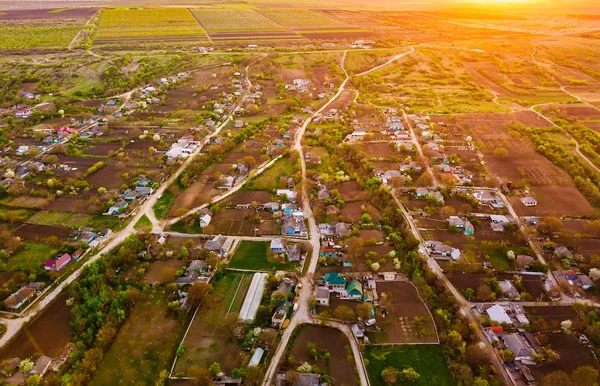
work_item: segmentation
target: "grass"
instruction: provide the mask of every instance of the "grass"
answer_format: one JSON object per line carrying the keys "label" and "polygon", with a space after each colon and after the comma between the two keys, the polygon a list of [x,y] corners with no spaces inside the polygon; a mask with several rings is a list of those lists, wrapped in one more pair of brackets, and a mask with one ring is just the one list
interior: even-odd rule
{"label": "grass", "polygon": [[168,301],[160,291],[153,291],[148,294],[145,300],[137,303],[118,333],[103,361],[100,365],[90,385],[131,384],[154,384],[162,370],[167,370],[177,348],[183,329],[182,323],[171,318],[167,311]]}
{"label": "grass", "polygon": [[234,8],[228,7],[226,8],[206,8],[196,9],[192,11],[195,16],[205,29],[210,32],[223,32],[266,31],[285,31],[285,29],[280,25],[254,10],[249,8]]}
{"label": "grass", "polygon": [[82,23],[78,22],[61,22],[64,24],[58,25],[43,24],[11,25],[6,25],[0,26],[0,49],[5,50],[19,50],[36,48],[41,49],[53,49],[66,48],[82,27]]}
{"label": "grass", "polygon": [[269,261],[267,255],[267,251],[269,247],[269,242],[258,242],[242,241],[230,261],[229,266],[231,268],[254,270],[293,270],[299,265],[295,262],[275,263]]}
{"label": "grass", "polygon": [[284,176],[293,176],[296,172],[297,169],[295,164],[288,158],[282,158],[276,162],[269,168],[259,175],[253,178],[246,183],[242,189],[252,191],[263,190],[274,194],[279,185],[279,179]]}
{"label": "grass", "polygon": [[199,221],[196,217],[192,216],[191,217],[184,219],[178,221],[170,226],[169,230],[173,232],[183,233],[190,234],[202,234],[203,230],[200,226]]}
{"label": "grass", "polygon": [[133,227],[137,230],[146,231],[151,231],[152,229],[152,224],[148,217],[144,214]]}
{"label": "grass", "polygon": [[167,189],[157,201],[153,207],[154,212],[157,219],[161,219],[165,218],[167,213],[173,204],[175,200],[175,195]]}
{"label": "grass", "polygon": [[416,382],[412,383],[397,381],[394,385],[420,385],[427,386],[431,385],[442,386],[455,384],[452,375],[448,369],[446,359],[441,346],[437,345],[404,345],[400,346],[367,346],[364,353],[365,363],[371,386],[382,386],[386,384],[381,376],[381,372],[389,365],[400,371],[405,368],[411,367],[421,376]]}
{"label": "grass", "polygon": [[95,215],[91,215],[80,213],[73,213],[49,211],[41,211],[30,217],[28,221],[30,223],[44,225],[64,225],[72,228],[91,227],[96,229],[99,228],[108,228],[114,230],[120,227],[120,219],[112,216]]}
{"label": "grass", "polygon": [[508,250],[512,250],[516,255],[533,255],[533,252],[529,248],[525,247],[515,247],[505,248],[501,247],[493,250],[489,250],[485,252],[494,268],[501,272],[512,270],[514,267],[514,262],[508,259],[507,254]]}
{"label": "grass", "polygon": [[44,264],[46,260],[54,257],[57,253],[58,249],[44,244],[34,243],[25,243],[19,250],[8,258],[7,265],[10,271],[15,272],[38,273],[44,271]]}

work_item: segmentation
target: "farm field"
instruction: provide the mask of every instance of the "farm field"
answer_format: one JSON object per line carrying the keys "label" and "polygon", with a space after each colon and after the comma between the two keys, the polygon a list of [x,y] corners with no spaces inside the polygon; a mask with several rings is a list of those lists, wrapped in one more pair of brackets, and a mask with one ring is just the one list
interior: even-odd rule
{"label": "farm field", "polygon": [[81,213],[73,213],[49,211],[39,211],[27,220],[29,223],[43,225],[51,225],[62,224],[67,225],[72,228],[88,227],[97,228],[110,228],[111,230],[115,230],[120,227],[120,219],[112,216],[93,215],[89,215]]}
{"label": "farm field", "polygon": [[367,346],[363,356],[368,362],[366,366],[370,382],[372,386],[382,386],[386,384],[381,376],[382,371],[390,365],[399,371],[410,367],[414,369],[420,376],[418,380],[409,384],[427,386],[431,385],[442,386],[449,386],[456,385],[448,368],[443,350],[440,345],[413,345],[391,346],[372,346]]}
{"label": "farm field", "polygon": [[206,30],[208,33],[219,32],[223,33],[228,32],[253,32],[257,31],[272,32],[284,32],[287,30],[269,18],[251,8],[220,8],[212,7],[210,8],[201,8],[192,10],[194,15]]}
{"label": "farm field", "polygon": [[188,9],[109,9],[102,11],[99,27],[94,42],[98,44],[118,42],[125,40],[169,40],[173,41],[182,40],[206,40],[206,34],[193,15]]}
{"label": "farm field", "polygon": [[[289,352],[295,359],[299,363],[307,362],[314,366],[318,367],[320,371],[331,376],[336,385],[347,386],[355,385],[359,383],[351,348],[347,338],[342,332],[334,328],[308,325],[301,325]],[[330,360],[325,360],[322,355],[317,361],[307,350],[307,345],[312,342],[316,344],[319,350],[322,350],[330,354]]]}
{"label": "farm field", "polygon": [[42,22],[31,24],[8,24],[0,25],[0,50],[50,49],[65,49],[77,34],[84,24],[76,21],[63,21],[58,24]]}
{"label": "farm field", "polygon": [[306,9],[258,9],[259,12],[280,25],[288,28],[295,29],[342,29],[347,26],[342,22],[332,18],[318,11]]}
{"label": "farm field", "polygon": [[269,261],[267,253],[270,243],[268,242],[258,242],[242,241],[228,264],[230,268],[264,271],[275,270],[293,270],[297,268],[298,264],[294,262],[283,261]]}
{"label": "farm field", "polygon": [[109,350],[90,383],[92,385],[122,384],[127,383],[133,384],[141,382],[151,384],[158,378],[160,371],[167,369],[170,364],[183,331],[183,324],[179,321],[172,318],[167,312],[167,301],[159,290],[154,290],[146,294],[146,299],[137,303],[116,336]]}

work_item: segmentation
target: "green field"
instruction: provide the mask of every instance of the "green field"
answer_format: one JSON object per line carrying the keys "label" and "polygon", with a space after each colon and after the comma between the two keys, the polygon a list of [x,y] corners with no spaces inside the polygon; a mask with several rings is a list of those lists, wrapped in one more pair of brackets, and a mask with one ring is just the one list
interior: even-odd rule
{"label": "green field", "polygon": [[36,49],[56,49],[67,48],[72,39],[77,35],[83,24],[80,22],[61,22],[60,25],[41,24],[27,25],[4,25],[0,26],[0,49],[5,50]]}
{"label": "green field", "polygon": [[297,268],[298,264],[294,262],[276,263],[268,262],[267,253],[270,243],[268,242],[258,242],[242,241],[239,245],[229,264],[230,268],[254,270],[293,270]]}
{"label": "green field", "polygon": [[202,38],[206,36],[205,32],[189,10],[185,9],[169,8],[163,9],[109,9],[102,11],[101,17],[98,30],[95,41],[101,43],[104,41],[128,39],[161,38]]}
{"label": "green field", "polygon": [[251,179],[243,186],[242,190],[256,191],[257,190],[264,190],[274,194],[278,186],[280,177],[286,176],[289,177],[293,176],[296,172],[296,165],[288,158],[282,158],[276,162],[269,168],[259,175]]}
{"label": "green field", "polygon": [[448,369],[446,359],[441,346],[437,345],[403,345],[401,346],[367,346],[364,353],[365,363],[371,386],[380,386],[387,385],[381,376],[382,371],[388,366],[392,366],[398,371],[411,367],[420,374],[420,378],[415,382],[411,383],[407,382],[397,381],[394,385],[450,386],[455,384],[452,375]]}
{"label": "green field", "polygon": [[120,228],[120,219],[112,216],[94,215],[79,213],[57,212],[51,211],[40,211],[28,219],[28,223],[44,225],[62,225],[74,228],[88,227],[97,228],[109,228],[113,230]]}
{"label": "green field", "polygon": [[26,243],[15,253],[9,257],[7,263],[8,271],[15,272],[38,273],[44,271],[44,265],[45,261],[55,256],[58,250],[51,246],[35,243]]}
{"label": "green field", "polygon": [[148,293],[146,299],[137,303],[118,333],[103,361],[100,365],[90,385],[143,384],[154,384],[162,370],[168,370],[183,332],[183,324],[179,321],[173,319],[167,312],[167,301],[163,293],[157,291]]}
{"label": "green field", "polygon": [[152,224],[148,217],[144,214],[133,227],[137,230],[144,231],[151,231],[152,229]]}
{"label": "green field", "polygon": [[266,31],[286,31],[283,27],[256,11],[250,8],[206,8],[196,9],[192,11],[193,13],[205,29],[210,32],[223,32]]}
{"label": "green field", "polygon": [[165,190],[162,195],[157,201],[153,207],[154,212],[157,219],[161,219],[165,218],[166,214],[173,204],[175,200],[175,195],[168,190]]}
{"label": "green field", "polygon": [[307,9],[260,9],[259,12],[282,26],[290,28],[315,28],[326,29],[330,27],[333,28],[346,25],[342,22],[331,18],[320,12]]}

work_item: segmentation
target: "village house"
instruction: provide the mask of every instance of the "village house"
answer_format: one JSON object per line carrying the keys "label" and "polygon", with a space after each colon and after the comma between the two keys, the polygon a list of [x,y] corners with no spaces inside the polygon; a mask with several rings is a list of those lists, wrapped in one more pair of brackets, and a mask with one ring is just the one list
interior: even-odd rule
{"label": "village house", "polygon": [[271,251],[275,254],[279,254],[284,252],[284,248],[285,248],[283,241],[281,238],[276,238],[272,240],[271,239],[270,247]]}
{"label": "village house", "polygon": [[319,280],[325,288],[326,286],[330,292],[345,293],[346,291],[346,279],[337,272],[330,272],[319,278]]}
{"label": "village house", "polygon": [[529,197],[525,197],[521,198],[521,201],[524,205],[528,207],[532,207],[537,206],[537,201],[535,198],[528,196]]}
{"label": "village house", "polygon": [[439,241],[426,241],[425,246],[428,252],[434,259],[443,260],[457,260],[461,257],[461,253],[459,249],[446,245]]}
{"label": "village house", "polygon": [[201,228],[206,228],[210,223],[212,219],[211,215],[207,214],[205,214],[201,216],[199,220],[199,224]]}
{"label": "village house", "polygon": [[44,265],[44,269],[50,271],[59,271],[66,265],[70,262],[72,258],[69,254],[66,253],[59,256],[58,256],[54,259],[47,260]]}
{"label": "village house", "polygon": [[26,119],[30,117],[32,113],[32,110],[30,109],[23,109],[16,111],[14,115],[15,118],[24,119]]}
{"label": "village house", "polygon": [[35,296],[36,291],[32,288],[26,286],[21,288],[17,291],[12,294],[5,300],[4,299],[4,304],[7,308],[12,309],[18,309],[26,303]]}
{"label": "village house", "polygon": [[[218,253],[222,254],[226,253],[231,246],[231,239],[227,237],[220,235],[215,236],[204,244],[204,249]],[[229,247],[227,246],[229,243]]]}
{"label": "village house", "polygon": [[351,299],[355,299],[362,300],[363,296],[363,290],[362,286],[360,282],[356,280],[351,280],[347,283],[346,288],[346,293],[348,298]]}
{"label": "village house", "polygon": [[277,189],[276,194],[278,196],[286,196],[289,202],[293,202],[292,203],[296,201],[297,195],[295,191],[290,189]]}
{"label": "village house", "polygon": [[454,229],[459,231],[463,231],[465,235],[473,235],[474,233],[474,228],[470,221],[461,218],[457,216],[451,216],[447,219],[450,229]]}
{"label": "village house", "polygon": [[416,198],[428,198],[429,196],[429,190],[425,188],[417,188],[415,192],[416,196]]}
{"label": "village house", "polygon": [[330,296],[330,292],[328,288],[324,287],[317,287],[316,290],[316,295],[315,297],[318,305],[327,306],[329,306]]}
{"label": "village house", "polygon": [[207,277],[201,277],[201,274],[205,273],[205,262],[201,260],[192,260],[188,265],[185,271],[185,275],[177,278],[176,283],[179,287],[187,285],[192,285],[198,282],[206,281]]}
{"label": "village house", "polygon": [[497,304],[489,308],[485,311],[488,316],[489,316],[491,320],[500,323],[504,323],[512,325],[513,323],[512,319],[509,317],[505,309],[501,305]]}
{"label": "village house", "polygon": [[292,213],[284,215],[281,230],[282,235],[293,237],[300,237],[304,238],[308,237],[308,229],[305,223],[305,218],[302,211],[296,211]]}
{"label": "village house", "polygon": [[520,300],[520,296],[519,292],[511,280],[504,280],[499,282],[499,285],[505,298],[510,299],[516,300]]}
{"label": "village house", "polygon": [[300,261],[301,257],[301,249],[299,245],[297,244],[290,244],[288,245],[287,246],[287,255],[288,261]]}
{"label": "village house", "polygon": [[515,361],[521,361],[525,360],[528,361],[532,360],[532,356],[535,352],[533,348],[530,347],[525,337],[521,335],[517,334],[508,334],[501,336],[501,340],[505,347],[512,352],[515,356]]}

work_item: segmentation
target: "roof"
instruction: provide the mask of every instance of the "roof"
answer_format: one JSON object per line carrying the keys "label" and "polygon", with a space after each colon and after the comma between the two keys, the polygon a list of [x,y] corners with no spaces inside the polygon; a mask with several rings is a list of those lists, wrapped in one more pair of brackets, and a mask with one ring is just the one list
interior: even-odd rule
{"label": "roof", "polygon": [[272,240],[271,239],[270,248],[273,249],[283,249],[284,247],[283,242],[281,238],[276,238]]}
{"label": "roof", "polygon": [[238,319],[239,322],[247,323],[251,323],[255,320],[256,313],[262,299],[265,285],[266,273],[255,273],[243,303]]}
{"label": "roof", "polygon": [[349,295],[358,292],[358,294],[362,295],[363,291],[362,284],[356,280],[351,280],[351,281],[347,283],[346,288]]}
{"label": "roof", "polygon": [[329,299],[330,295],[329,291],[327,288],[323,287],[317,287],[316,292],[316,298],[319,299]]}
{"label": "roof", "polygon": [[340,284],[345,285],[346,281],[344,277],[342,276],[337,272],[331,272],[326,274],[325,274],[324,278],[327,283],[334,284]]}
{"label": "roof", "polygon": [[514,323],[512,321],[502,306],[498,304],[495,305],[487,309],[486,312],[490,317],[492,320],[501,323],[505,323],[510,324]]}
{"label": "roof", "polygon": [[528,196],[529,197],[525,197],[521,198],[521,200],[524,204],[529,203],[533,203],[531,204],[537,203],[537,200],[535,198]]}
{"label": "roof", "polygon": [[265,350],[260,347],[257,347],[254,352],[248,364],[248,367],[252,367],[257,366],[262,358],[264,351]]}
{"label": "roof", "polygon": [[502,339],[507,348],[514,353],[516,358],[523,358],[532,356],[532,351],[528,347],[526,343],[524,338],[519,335],[515,334],[504,335]]}
{"label": "roof", "polygon": [[527,255],[517,255],[516,259],[519,266],[527,266],[533,263],[536,260],[532,257]]}

